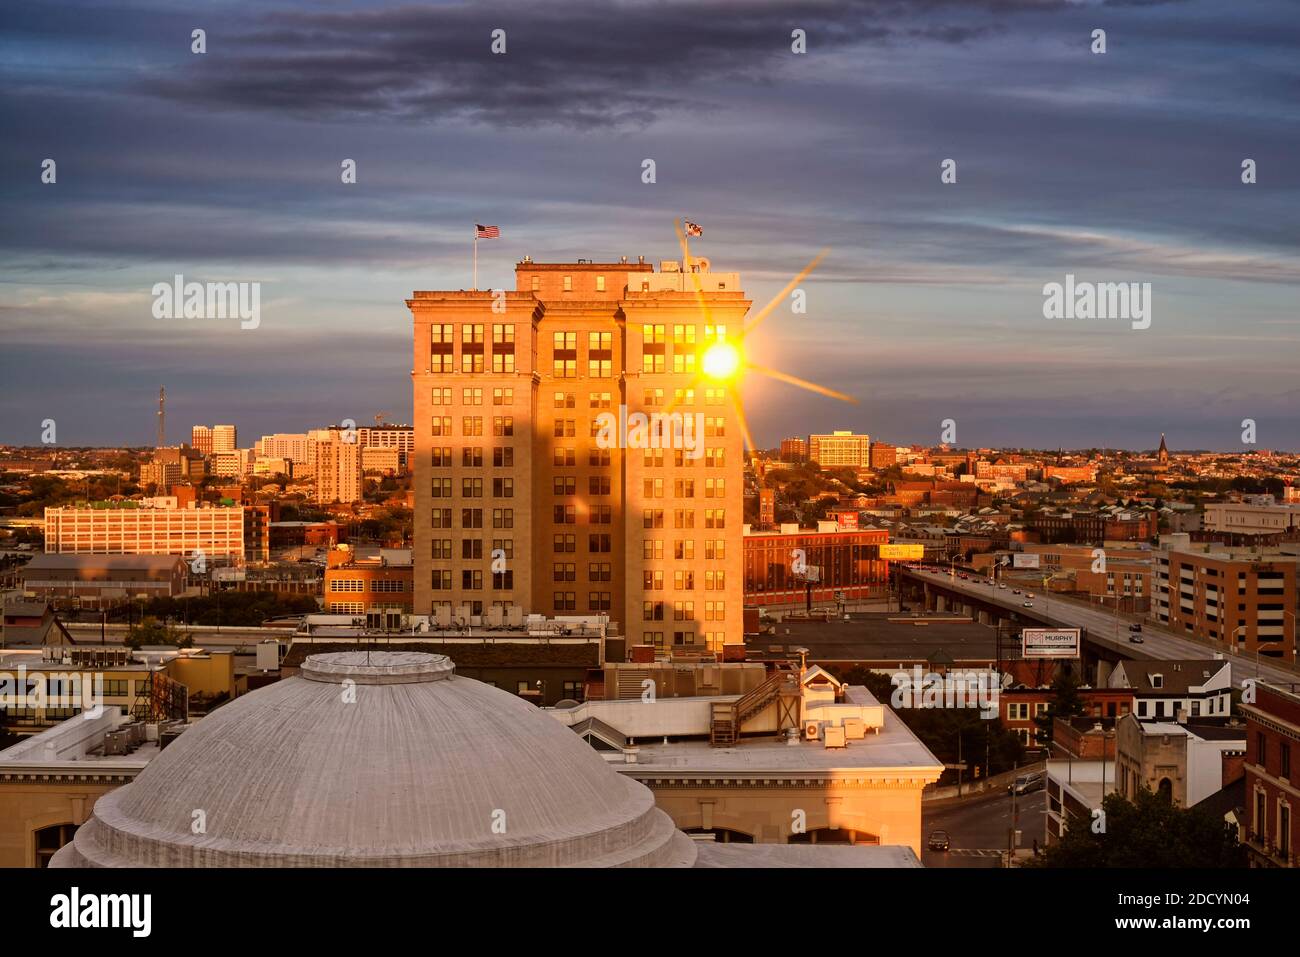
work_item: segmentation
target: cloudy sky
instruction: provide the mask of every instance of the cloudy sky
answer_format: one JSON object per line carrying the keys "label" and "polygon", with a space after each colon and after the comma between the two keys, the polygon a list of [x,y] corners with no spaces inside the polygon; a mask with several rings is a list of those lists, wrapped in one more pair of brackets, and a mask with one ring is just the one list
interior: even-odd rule
{"label": "cloudy sky", "polygon": [[[410,420],[410,290],[468,287],[473,222],[501,224],[503,239],[480,244],[480,287],[511,285],[514,261],[674,257],[673,218],[688,217],[706,229],[693,249],[741,277],[756,304],[771,298],[822,246],[830,253],[806,285],[808,314],[778,308],[748,348],[759,360],[858,397],[856,406],[751,379],[744,394],[757,441],[846,427],[898,442],[935,442],[950,417],[961,445],[1153,448],[1163,430],[1174,448],[1241,449],[1241,420],[1256,419],[1260,447],[1300,448],[1300,173],[1300,23],[1293,0],[1090,3],[1029,0],[797,3],[737,0],[437,4],[241,2],[121,3],[45,1],[7,6],[0,45],[0,443],[38,443],[43,419],[56,419],[60,444],[151,444],[158,385],[167,385],[169,438],[178,442],[195,422],[235,422],[243,440],[386,412]],[[261,282],[261,327],[241,330],[237,320],[154,319],[150,287],[179,273],[191,280]],[[1072,274],[1080,281],[1151,283],[1151,328],[1119,320],[1044,319],[1043,286]],[[1241,183],[1242,159],[1257,161],[1258,184]],[[491,31],[506,30],[507,54],[491,54]],[[357,184],[341,184],[340,163],[357,161]],[[957,183],[942,184],[939,164],[956,159]],[[642,159],[657,161],[657,183],[641,183]],[[806,30],[807,54],[791,52],[791,30]],[[206,30],[207,53],[190,53],[193,29]],[[57,161],[57,183],[41,183],[43,159]],[[1090,52],[1095,28],[1106,29],[1107,53]]]}

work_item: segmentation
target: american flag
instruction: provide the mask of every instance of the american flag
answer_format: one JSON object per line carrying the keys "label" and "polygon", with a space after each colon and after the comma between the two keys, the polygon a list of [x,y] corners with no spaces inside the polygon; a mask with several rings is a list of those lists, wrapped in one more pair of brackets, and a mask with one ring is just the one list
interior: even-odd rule
{"label": "american flag", "polygon": [[689,221],[684,222],[686,236],[698,237],[702,237],[702,229],[699,225]]}
{"label": "american flag", "polygon": [[499,226],[493,225],[486,225],[476,224],[476,238],[492,239],[500,237],[500,230]]}

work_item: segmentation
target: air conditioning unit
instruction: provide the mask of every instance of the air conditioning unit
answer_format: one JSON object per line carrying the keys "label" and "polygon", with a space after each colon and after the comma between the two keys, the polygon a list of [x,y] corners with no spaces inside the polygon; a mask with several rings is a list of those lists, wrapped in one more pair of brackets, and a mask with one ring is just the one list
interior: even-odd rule
{"label": "air conditioning unit", "polygon": [[824,730],[824,748],[846,748],[845,729],[841,726],[832,726],[828,725]]}
{"label": "air conditioning unit", "polygon": [[812,741],[818,740],[820,735],[820,722],[814,720],[804,721],[804,734],[805,740]]}

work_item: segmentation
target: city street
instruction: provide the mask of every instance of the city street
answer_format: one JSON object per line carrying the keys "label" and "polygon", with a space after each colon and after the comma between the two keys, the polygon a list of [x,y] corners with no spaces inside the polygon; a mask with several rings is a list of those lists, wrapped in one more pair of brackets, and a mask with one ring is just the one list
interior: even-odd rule
{"label": "city street", "polygon": [[[1012,817],[1012,799],[1003,791],[937,807],[926,805],[922,806],[922,861],[927,868],[995,868],[1003,865]],[[1036,838],[1041,846],[1044,840],[1046,797],[1043,789],[1018,797],[1021,848],[1030,848]],[[931,832],[940,828],[948,832],[951,847],[947,853],[930,851],[925,845]]]}
{"label": "city street", "polygon": [[[1012,594],[1013,586],[1005,589],[987,585],[984,579],[968,579],[952,578],[947,571],[909,572],[921,579],[934,581],[946,588],[974,596],[1020,614],[1033,613],[1048,619],[1057,626],[1086,628],[1090,640],[1111,642],[1124,654],[1134,652],[1164,659],[1201,659],[1213,657],[1217,650],[1206,643],[1176,635],[1146,619],[1120,613],[1117,622],[1114,610],[1086,606],[1077,601],[1054,595],[1049,599],[1039,590],[1031,589],[1035,596],[1032,609],[1023,608],[1024,596]],[[1267,680],[1290,683],[1298,680],[1295,672],[1266,658],[1259,661],[1253,656],[1225,654],[1225,658],[1231,662],[1234,685],[1239,686],[1244,679],[1258,676]],[[1128,624],[1142,622],[1142,643],[1129,643]]]}

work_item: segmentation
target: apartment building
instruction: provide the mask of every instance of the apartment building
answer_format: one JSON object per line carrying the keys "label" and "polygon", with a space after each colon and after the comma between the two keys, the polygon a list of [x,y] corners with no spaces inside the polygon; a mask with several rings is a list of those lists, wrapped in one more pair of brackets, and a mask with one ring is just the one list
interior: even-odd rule
{"label": "apartment building", "polygon": [[870,467],[870,436],[865,434],[858,435],[848,431],[836,431],[830,434],[818,434],[810,435],[808,441],[808,458],[824,469],[843,467],[862,469]]}
{"label": "apartment building", "polygon": [[794,437],[782,439],[780,446],[779,457],[781,461],[796,463],[806,461],[808,457],[808,442],[802,438]]}
{"label": "apartment building", "polygon": [[1223,644],[1226,650],[1296,661],[1297,567],[1300,557],[1271,548],[1234,548],[1212,543],[1191,543],[1185,534],[1162,537],[1163,548],[1156,554],[1153,617],[1167,627]]}
{"label": "apartment building", "polygon": [[536,263],[529,258],[517,264],[514,291],[416,291],[406,303],[413,313],[416,504],[414,611],[432,615],[438,606],[479,616],[494,606],[553,616],[606,615],[623,629],[629,643],[669,650],[713,650],[742,642],[741,577],[743,442],[728,379],[706,375],[703,358],[709,347],[736,342],[748,306],[737,274],[713,272],[704,259],[662,262],[659,273],[649,263]]}
{"label": "apartment building", "polygon": [[334,427],[308,432],[314,453],[315,498],[318,503],[352,503],[362,500],[363,478],[362,447],[351,432]]}
{"label": "apartment building", "polygon": [[242,561],[244,554],[244,509],[238,506],[170,507],[150,507],[138,502],[123,502],[45,508],[45,552],[59,554],[115,554],[204,556],[207,561]]}

